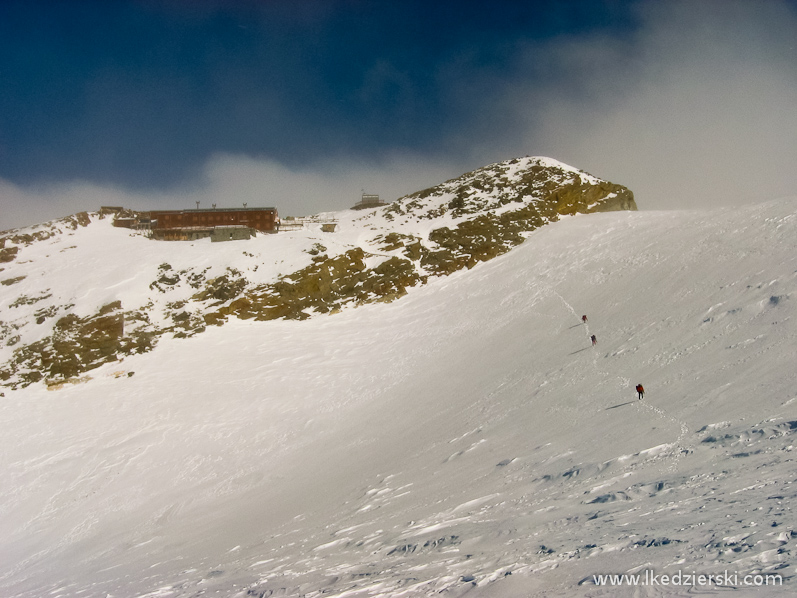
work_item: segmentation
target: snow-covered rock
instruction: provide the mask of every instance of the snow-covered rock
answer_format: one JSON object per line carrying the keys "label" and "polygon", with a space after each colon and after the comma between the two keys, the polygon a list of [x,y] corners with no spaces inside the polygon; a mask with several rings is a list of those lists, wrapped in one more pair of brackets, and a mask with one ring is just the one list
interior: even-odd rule
{"label": "snow-covered rock", "polygon": [[[213,243],[208,239],[189,242],[157,242],[129,230],[110,226],[114,212],[105,210],[6,234],[0,240],[6,265],[0,272],[0,384],[14,388],[45,380],[54,385],[74,379],[100,365],[154,348],[163,335],[186,338],[234,317],[246,319],[302,319],[372,302],[389,302],[407,294],[407,289],[500,255],[521,243],[529,232],[566,214],[612,209],[636,209],[631,192],[548,158],[522,158],[487,166],[436,187],[400,199],[386,207],[362,212],[352,210],[306,219],[303,228],[236,243]],[[322,232],[331,219],[339,232]]]}

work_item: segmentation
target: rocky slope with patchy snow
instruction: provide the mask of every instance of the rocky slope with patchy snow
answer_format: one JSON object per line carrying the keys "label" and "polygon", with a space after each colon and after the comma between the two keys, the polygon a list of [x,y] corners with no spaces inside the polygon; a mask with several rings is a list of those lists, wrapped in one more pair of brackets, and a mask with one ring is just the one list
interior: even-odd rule
{"label": "rocky slope with patchy snow", "polygon": [[[353,211],[324,215],[338,221],[338,233],[322,234],[319,225],[222,247],[207,240],[191,242],[155,242],[128,230],[111,227],[111,219],[104,214],[83,213],[66,219],[2,235],[0,244],[0,384],[13,388],[44,380],[54,385],[75,379],[99,365],[152,349],[164,334],[186,338],[234,317],[245,319],[305,319],[314,314],[334,312],[348,306],[390,301],[405,295],[408,289],[501,255],[521,243],[530,232],[565,215],[612,210],[636,210],[631,191],[548,158],[523,158],[490,165],[363,214]],[[93,264],[88,281],[82,267],[85,263]]]}

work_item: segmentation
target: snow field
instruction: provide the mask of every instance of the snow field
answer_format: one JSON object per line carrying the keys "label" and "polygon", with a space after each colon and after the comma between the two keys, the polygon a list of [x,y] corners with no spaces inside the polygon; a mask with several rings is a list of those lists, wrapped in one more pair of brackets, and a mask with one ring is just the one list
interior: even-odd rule
{"label": "snow field", "polygon": [[[366,306],[300,322],[233,321],[187,340],[162,340],[155,351],[92,371],[90,382],[47,392],[41,385],[7,393],[0,403],[4,434],[0,463],[7,481],[0,489],[0,552],[7,567],[0,574],[2,596],[269,596],[420,596],[437,594],[487,596],[633,596],[641,589],[595,587],[591,575],[643,570],[773,572],[787,578],[782,588],[763,588],[767,596],[789,595],[796,564],[793,447],[797,416],[795,319],[797,204],[792,200],[716,212],[609,213],[575,217],[540,229],[507,255],[416,289],[392,304]],[[684,588],[657,587],[641,595],[684,595]],[[635,383],[645,384],[645,400],[636,400]],[[161,255],[143,258],[155,266]]]}

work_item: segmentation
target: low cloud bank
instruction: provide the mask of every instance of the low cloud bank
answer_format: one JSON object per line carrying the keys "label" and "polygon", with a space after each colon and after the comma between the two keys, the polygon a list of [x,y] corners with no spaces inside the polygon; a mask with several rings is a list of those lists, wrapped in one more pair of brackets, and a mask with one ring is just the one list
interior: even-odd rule
{"label": "low cloud bank", "polygon": [[452,165],[431,163],[420,158],[397,157],[385,162],[373,165],[339,161],[330,161],[306,170],[292,170],[274,161],[231,155],[219,155],[208,161],[199,180],[190,186],[166,191],[140,192],[85,182],[80,182],[25,188],[0,180],[0,230],[33,225],[81,211],[97,210],[103,205],[122,206],[138,210],[195,208],[198,201],[201,207],[240,207],[245,203],[249,206],[276,206],[282,216],[299,216],[350,208],[358,201],[363,192],[376,194],[388,201],[441,182],[461,173]]}

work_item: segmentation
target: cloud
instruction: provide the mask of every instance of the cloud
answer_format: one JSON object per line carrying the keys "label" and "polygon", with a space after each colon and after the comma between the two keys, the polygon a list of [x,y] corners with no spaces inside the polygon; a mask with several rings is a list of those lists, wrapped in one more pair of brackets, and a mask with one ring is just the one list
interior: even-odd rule
{"label": "cloud", "polygon": [[111,187],[107,187],[86,182],[77,182],[29,187],[22,187],[0,179],[0,231],[37,224],[63,217],[79,212],[97,210],[102,206],[127,206],[137,205],[144,209],[151,209],[157,206],[155,199]]}
{"label": "cloud", "polygon": [[797,13],[785,2],[650,2],[640,5],[641,27],[629,41],[606,38],[561,40],[546,48],[562,77],[542,90],[532,87],[513,93],[517,120],[527,123],[519,144],[632,188],[642,209],[686,208],[738,204],[796,194],[797,174],[792,165],[797,162],[797,54]]}
{"label": "cloud", "polygon": [[272,160],[225,154],[215,156],[207,164],[199,188],[179,194],[179,203],[190,203],[201,201],[203,205],[235,206],[243,204],[277,206],[282,215],[305,215],[326,211],[347,209],[359,200],[362,192],[375,193],[389,201],[440,182],[450,177],[452,166],[444,163],[434,163],[417,156],[396,156],[374,163],[359,160],[335,159],[316,163],[305,169],[292,169]]}
{"label": "cloud", "polygon": [[377,163],[337,159],[315,164],[304,170],[289,168],[272,160],[254,158],[240,155],[220,154],[207,161],[200,178],[190,186],[165,191],[147,192],[130,191],[118,187],[81,182],[25,188],[0,180],[0,230],[36,224],[81,211],[94,211],[105,205],[122,206],[138,210],[195,208],[198,201],[201,207],[238,207],[245,203],[249,206],[276,206],[282,216],[297,216],[350,208],[359,200],[362,192],[374,193],[389,201],[443,181],[459,173],[456,166],[442,162],[433,162],[422,157],[397,155]]}

